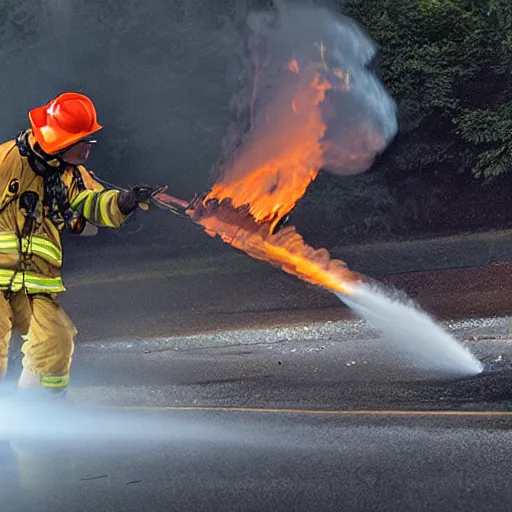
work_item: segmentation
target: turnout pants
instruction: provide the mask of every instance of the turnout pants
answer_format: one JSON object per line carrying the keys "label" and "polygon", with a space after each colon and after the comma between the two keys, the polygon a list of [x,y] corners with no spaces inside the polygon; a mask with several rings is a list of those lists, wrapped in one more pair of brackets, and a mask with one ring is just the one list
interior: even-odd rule
{"label": "turnout pants", "polygon": [[8,293],[0,291],[0,379],[4,376],[7,370],[9,346],[13,329],[17,330],[23,339],[22,350],[23,358],[22,363],[23,369],[19,382],[19,387],[23,388],[40,386],[58,391],[66,390],[69,380],[69,374],[74,346],[73,339],[77,332],[75,327],[64,311],[57,303],[54,295],[46,294],[29,295],[23,290],[15,293]]}

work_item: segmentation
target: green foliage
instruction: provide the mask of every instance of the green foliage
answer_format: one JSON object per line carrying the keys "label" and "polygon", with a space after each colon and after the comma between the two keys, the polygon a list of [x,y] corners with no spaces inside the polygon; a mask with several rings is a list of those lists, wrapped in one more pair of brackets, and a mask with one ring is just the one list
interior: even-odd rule
{"label": "green foliage", "polygon": [[383,81],[398,102],[400,115],[401,139],[388,163],[406,173],[427,168],[434,172],[470,172],[488,178],[510,170],[512,166],[511,128],[512,8],[509,3],[496,0],[407,0],[400,2],[393,0],[347,0],[344,4],[344,11],[360,21],[378,43],[380,50],[379,62]]}
{"label": "green foliage", "polygon": [[486,178],[494,177],[510,170],[512,155],[512,100],[491,109],[465,109],[457,119],[460,134],[467,142],[484,149],[479,149],[473,169],[476,175]]}

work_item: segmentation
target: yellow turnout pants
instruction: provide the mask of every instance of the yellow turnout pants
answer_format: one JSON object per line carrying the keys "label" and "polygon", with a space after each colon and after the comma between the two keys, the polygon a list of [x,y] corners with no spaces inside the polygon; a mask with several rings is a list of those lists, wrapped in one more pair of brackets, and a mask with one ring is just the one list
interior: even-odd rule
{"label": "yellow turnout pants", "polygon": [[77,332],[75,327],[64,311],[57,303],[54,295],[46,294],[28,295],[24,290],[10,294],[0,291],[0,378],[4,376],[7,370],[9,345],[13,329],[17,330],[22,336],[23,370],[19,383],[20,387],[40,386],[58,391],[63,390],[67,387],[74,345],[73,339]]}

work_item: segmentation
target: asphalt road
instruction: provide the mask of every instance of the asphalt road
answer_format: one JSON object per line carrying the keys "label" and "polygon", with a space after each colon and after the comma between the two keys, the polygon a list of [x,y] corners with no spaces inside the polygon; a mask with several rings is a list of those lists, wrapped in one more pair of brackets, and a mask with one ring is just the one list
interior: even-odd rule
{"label": "asphalt road", "polygon": [[21,411],[8,405],[12,415],[0,417],[0,437],[19,438],[13,449],[4,442],[2,453],[0,491],[4,510],[11,512],[108,511],[232,510],[237,511],[343,510],[366,511],[457,511],[510,510],[512,491],[508,483],[512,464],[510,359],[512,352],[507,341],[480,341],[469,344],[480,358],[490,363],[485,374],[457,380],[428,369],[417,370],[377,338],[342,343],[317,336],[289,342],[270,337],[267,343],[220,346],[139,347],[124,343],[78,346],[69,407],[40,401]]}
{"label": "asphalt road", "polygon": [[139,266],[73,273],[68,280],[69,291],[62,302],[80,330],[68,406],[39,399],[28,404],[11,397],[19,360],[14,364],[0,400],[0,491],[2,512],[119,511],[456,511],[509,511],[512,498],[509,475],[512,470],[511,406],[512,346],[507,339],[508,323],[472,323],[469,330],[456,331],[487,366],[483,375],[462,378],[415,365],[360,324],[337,322],[352,317],[334,296],[246,258],[223,260],[213,255],[198,262],[185,259],[168,262],[149,260]]}
{"label": "asphalt road", "polygon": [[305,283],[266,264],[235,253],[228,248],[227,252],[191,258],[190,256],[172,259],[148,258],[138,261],[92,268],[82,267],[65,278],[68,289],[61,302],[79,329],[79,340],[137,337],[166,336],[267,325],[274,326],[350,317],[350,315],[333,294]]}
{"label": "asphalt road", "polygon": [[[61,302],[79,329],[78,341],[103,340],[114,338],[168,336],[243,328],[305,324],[320,321],[333,321],[355,318],[332,293],[304,282],[264,263],[251,259],[212,239],[211,244],[199,247],[195,253],[172,253],[170,248],[149,247],[135,251],[129,247],[123,254],[122,246],[101,250],[96,253],[74,254],[64,276],[68,292],[62,296]],[[425,272],[379,277],[381,281],[404,291],[435,317],[444,320],[512,315],[512,264],[499,264],[475,269],[460,269],[438,272]]]}

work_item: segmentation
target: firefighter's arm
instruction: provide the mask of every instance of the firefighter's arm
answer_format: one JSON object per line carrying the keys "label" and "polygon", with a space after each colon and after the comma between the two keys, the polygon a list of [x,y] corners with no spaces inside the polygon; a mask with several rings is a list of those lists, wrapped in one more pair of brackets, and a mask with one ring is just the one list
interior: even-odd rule
{"label": "firefighter's arm", "polygon": [[115,190],[107,190],[99,183],[94,178],[82,165],[78,167],[85,190],[79,191],[77,186],[70,187],[69,192],[69,200],[71,208],[93,224],[108,227],[119,227],[126,220],[127,215],[120,210],[119,199],[120,192]]}

